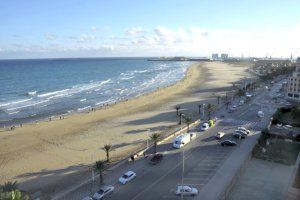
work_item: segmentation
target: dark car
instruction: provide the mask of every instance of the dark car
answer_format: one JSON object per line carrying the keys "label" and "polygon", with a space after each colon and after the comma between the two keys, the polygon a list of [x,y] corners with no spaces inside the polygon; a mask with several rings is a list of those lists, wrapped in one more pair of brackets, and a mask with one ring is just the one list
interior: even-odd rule
{"label": "dark car", "polygon": [[163,157],[163,155],[161,154],[155,154],[151,159],[149,163],[153,165],[155,165],[162,161]]}
{"label": "dark car", "polygon": [[233,141],[229,140],[225,140],[221,142],[221,145],[224,146],[235,146],[237,143]]}
{"label": "dark car", "polygon": [[247,135],[246,133],[236,132],[232,134],[234,135],[233,136],[237,138],[245,139]]}

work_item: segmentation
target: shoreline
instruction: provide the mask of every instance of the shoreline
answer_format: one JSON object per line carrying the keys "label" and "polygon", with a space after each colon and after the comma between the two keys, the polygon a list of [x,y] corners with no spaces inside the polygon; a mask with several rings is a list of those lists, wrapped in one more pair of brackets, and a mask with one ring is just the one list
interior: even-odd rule
{"label": "shoreline", "polygon": [[70,116],[78,114],[87,114],[100,110],[107,109],[120,103],[126,102],[146,95],[157,92],[160,90],[168,88],[181,82],[185,80],[188,74],[189,69],[194,65],[196,65],[200,63],[201,62],[196,62],[187,67],[185,74],[181,79],[171,84],[153,89],[144,93],[139,94],[135,96],[126,98],[120,98],[116,100],[107,103],[91,106],[93,105],[91,105],[73,110],[64,112],[65,113],[60,114],[56,114],[49,116],[41,117],[36,119],[28,117],[16,120],[18,121],[16,122],[12,122],[7,124],[2,127],[0,127],[0,135],[1,133],[2,132],[13,131],[17,128],[21,128],[24,126],[37,124],[41,122],[50,122],[58,120],[62,120]]}
{"label": "shoreline", "polygon": [[102,148],[104,144],[112,144],[114,148],[110,155],[113,159],[124,156],[143,145],[147,139],[147,134],[149,128],[151,133],[159,131],[165,132],[175,127],[178,127],[178,119],[174,105],[181,105],[183,113],[193,116],[194,120],[198,115],[198,110],[197,105],[206,101],[216,103],[217,99],[214,97],[214,93],[218,93],[226,87],[231,85],[232,81],[236,81],[243,77],[245,73],[245,66],[231,65],[224,63],[215,62],[213,63],[195,63],[187,70],[185,78],[178,82],[167,87],[158,89],[150,93],[145,94],[132,99],[115,104],[106,109],[101,109],[94,112],[86,113],[76,113],[69,116],[62,120],[56,120],[51,122],[47,121],[40,122],[36,124],[24,124],[22,128],[17,128],[13,131],[0,132],[0,171],[1,169],[0,178],[2,182],[18,180],[21,189],[32,192],[40,190],[46,190],[55,186],[59,188],[63,184],[71,183],[75,178],[70,175],[61,176],[58,172],[62,171],[68,174],[79,172],[85,169],[97,160],[105,158],[105,154]]}

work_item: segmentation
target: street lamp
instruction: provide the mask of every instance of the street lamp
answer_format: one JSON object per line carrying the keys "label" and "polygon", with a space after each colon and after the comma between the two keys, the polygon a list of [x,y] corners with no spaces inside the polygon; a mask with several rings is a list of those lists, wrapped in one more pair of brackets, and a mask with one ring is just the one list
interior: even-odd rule
{"label": "street lamp", "polygon": [[204,103],[202,106],[202,116],[204,120],[204,115],[205,105]]}

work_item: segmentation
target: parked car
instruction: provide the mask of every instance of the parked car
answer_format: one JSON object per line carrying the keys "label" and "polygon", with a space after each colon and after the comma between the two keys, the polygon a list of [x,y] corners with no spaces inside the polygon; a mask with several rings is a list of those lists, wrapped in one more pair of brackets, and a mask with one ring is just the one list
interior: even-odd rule
{"label": "parked car", "polygon": [[232,111],[233,111],[237,110],[237,106],[236,105],[232,105],[229,110]]}
{"label": "parked car", "polygon": [[243,134],[239,133],[233,133],[232,135],[237,138],[245,139],[247,137]]}
{"label": "parked car", "polygon": [[210,128],[208,127],[210,127],[208,123],[203,123],[201,127],[201,130],[204,131],[208,129]]}
{"label": "parked car", "polygon": [[240,100],[238,105],[241,106],[246,102],[244,100]]}
{"label": "parked car", "polygon": [[247,135],[248,134],[246,134],[242,132],[236,132],[232,134],[234,135],[233,136],[237,138],[245,139]]}
{"label": "parked car", "polygon": [[185,185],[181,185],[183,186],[177,186],[176,193],[175,191],[176,195],[190,196],[194,196],[198,195],[198,189],[196,188]]}
{"label": "parked car", "polygon": [[258,111],[257,116],[261,118],[265,117],[264,116],[264,115],[263,111]]}
{"label": "parked car", "polygon": [[151,158],[149,163],[153,165],[155,165],[162,161],[163,157],[163,154],[156,154]]}
{"label": "parked car", "polygon": [[248,134],[252,132],[244,127],[238,127],[237,130],[239,130],[243,131]]}
{"label": "parked car", "polygon": [[93,200],[100,200],[108,196],[114,191],[114,187],[110,185],[106,186],[102,186],[93,196]]}
{"label": "parked car", "polygon": [[229,140],[225,140],[221,142],[221,145],[224,146],[235,146],[237,143],[233,141]]}
{"label": "parked car", "polygon": [[127,172],[119,178],[119,182],[123,184],[125,184],[129,182],[135,178],[136,177],[136,173],[132,171],[129,171]]}
{"label": "parked car", "polygon": [[218,132],[216,135],[217,140],[218,139],[220,139],[226,134],[224,132]]}

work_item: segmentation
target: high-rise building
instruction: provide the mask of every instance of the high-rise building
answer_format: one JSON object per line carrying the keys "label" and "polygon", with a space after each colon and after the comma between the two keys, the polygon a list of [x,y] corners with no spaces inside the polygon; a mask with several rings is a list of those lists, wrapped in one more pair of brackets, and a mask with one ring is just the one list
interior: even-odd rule
{"label": "high-rise building", "polygon": [[225,53],[221,54],[221,59],[223,60],[227,60],[228,58],[228,54],[223,54]]}
{"label": "high-rise building", "polygon": [[213,55],[212,53],[212,59],[214,60],[218,60],[219,58],[218,53],[214,53]]}
{"label": "high-rise building", "polygon": [[289,77],[287,82],[286,89],[286,97],[289,99],[293,100],[300,101],[300,57],[298,57],[297,60],[296,64],[296,68],[292,75]]}

